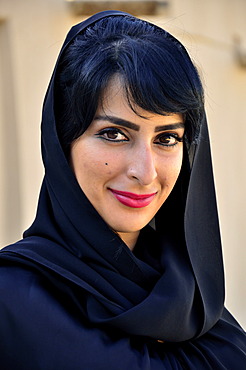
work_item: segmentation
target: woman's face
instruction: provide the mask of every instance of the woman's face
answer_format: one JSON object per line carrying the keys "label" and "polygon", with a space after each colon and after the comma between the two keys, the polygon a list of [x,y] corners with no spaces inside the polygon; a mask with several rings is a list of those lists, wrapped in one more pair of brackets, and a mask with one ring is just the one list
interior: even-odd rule
{"label": "woman's face", "polygon": [[71,165],[80,186],[91,203],[104,220],[122,239],[131,249],[134,247],[140,230],[151,220],[169,195],[178,177],[182,165],[184,122],[181,114],[175,114],[164,116],[147,112],[137,106],[138,115],[134,113],[128,104],[121,86],[120,79],[115,77],[109,84],[103,96],[102,103],[98,108],[93,121],[86,131],[71,144]]}

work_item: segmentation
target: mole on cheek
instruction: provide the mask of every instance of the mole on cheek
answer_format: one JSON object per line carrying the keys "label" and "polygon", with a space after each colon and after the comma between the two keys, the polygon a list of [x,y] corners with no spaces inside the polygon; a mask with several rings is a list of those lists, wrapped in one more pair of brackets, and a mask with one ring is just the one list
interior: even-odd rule
{"label": "mole on cheek", "polygon": [[108,166],[108,163],[106,161],[105,165]]}

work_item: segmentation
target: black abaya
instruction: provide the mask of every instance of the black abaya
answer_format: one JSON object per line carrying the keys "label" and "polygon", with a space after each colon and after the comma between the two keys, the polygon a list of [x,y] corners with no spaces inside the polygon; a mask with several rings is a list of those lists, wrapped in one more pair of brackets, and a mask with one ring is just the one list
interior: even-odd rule
{"label": "black abaya", "polygon": [[[246,365],[246,343],[244,331],[224,307],[224,280],[220,238],[206,118],[202,118],[200,137],[196,144],[194,158],[189,176],[182,170],[183,175],[189,177],[189,182],[185,210],[178,203],[180,179],[170,196],[156,216],[156,231],[149,226],[142,229],[134,254],[107,225],[92,206],[82,192],[68,164],[57,136],[54,109],[54,88],[57,71],[56,67],[49,86],[44,105],[42,123],[42,147],[45,175],[41,191],[36,219],[21,241],[3,249],[0,254],[0,333],[0,358],[1,368],[6,370],[51,369],[135,370],[188,369],[194,370],[211,369],[244,369]],[[115,11],[98,13],[70,30],[59,57],[79,32],[99,19],[110,15],[125,14]],[[176,201],[175,214],[172,206]]]}

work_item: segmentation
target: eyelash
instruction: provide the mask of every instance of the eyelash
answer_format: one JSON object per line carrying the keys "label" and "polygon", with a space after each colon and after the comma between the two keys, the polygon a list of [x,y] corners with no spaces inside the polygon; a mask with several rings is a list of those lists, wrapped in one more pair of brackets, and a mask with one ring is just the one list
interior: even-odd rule
{"label": "eyelash", "polygon": [[[95,135],[107,141],[114,142],[125,142],[129,141],[129,140],[125,134],[119,129],[115,128],[105,128]],[[102,135],[108,134],[110,133],[113,133],[117,135],[120,134],[126,138],[127,139],[116,140],[111,138],[111,139],[104,136]]]}
{"label": "eyelash", "polygon": [[[108,141],[117,143],[122,142],[128,142],[129,140],[125,134],[119,129],[115,128],[105,128],[95,135],[102,139]],[[179,134],[173,133],[163,133],[159,135],[158,135],[156,139],[158,140],[162,138],[166,139],[171,138],[175,139],[175,142],[171,144],[166,143],[162,143],[160,142],[155,144],[167,147],[172,147],[183,141],[183,138],[178,135]],[[121,135],[125,137],[125,139],[116,140],[112,138],[105,137],[104,135],[110,134],[108,133],[112,133],[116,135],[120,134]]]}

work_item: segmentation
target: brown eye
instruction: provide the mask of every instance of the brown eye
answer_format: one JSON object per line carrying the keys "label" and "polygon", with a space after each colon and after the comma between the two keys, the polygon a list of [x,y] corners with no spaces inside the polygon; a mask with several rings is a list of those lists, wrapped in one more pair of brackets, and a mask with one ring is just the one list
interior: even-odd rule
{"label": "brown eye", "polygon": [[165,133],[167,134],[162,134],[158,136],[155,143],[168,147],[170,147],[175,146],[178,142],[182,142],[184,140],[177,135],[178,134],[172,133]]}
{"label": "brown eye", "polygon": [[118,129],[114,128],[107,128],[102,130],[95,136],[97,136],[105,140],[115,142],[121,142],[128,141],[128,140],[127,136]]}
{"label": "brown eye", "polygon": [[114,140],[118,138],[118,136],[120,133],[116,130],[110,129],[112,130],[108,130],[104,135],[109,139],[110,139]]}
{"label": "brown eye", "polygon": [[161,136],[159,139],[160,143],[162,144],[173,145],[177,142],[176,138],[170,135],[164,135],[166,136]]}

